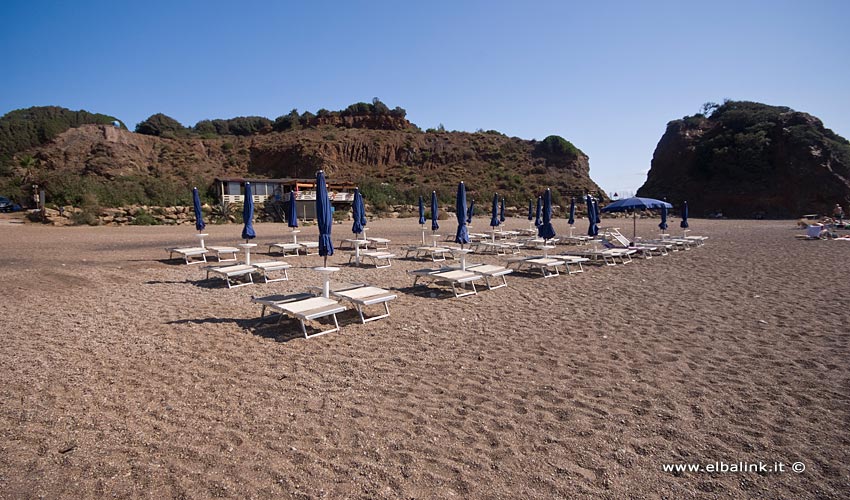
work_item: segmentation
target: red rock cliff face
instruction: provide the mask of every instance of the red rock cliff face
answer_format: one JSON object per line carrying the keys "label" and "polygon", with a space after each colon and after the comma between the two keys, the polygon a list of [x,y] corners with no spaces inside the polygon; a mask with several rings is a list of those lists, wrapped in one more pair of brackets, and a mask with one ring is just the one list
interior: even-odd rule
{"label": "red rock cliff face", "polygon": [[242,137],[229,136],[215,139],[166,139],[138,134],[107,126],[91,125],[69,130],[35,152],[46,170],[64,170],[84,175],[95,175],[110,179],[128,176],[149,175],[173,179],[177,182],[211,183],[214,177],[239,176],[312,178],[318,169],[323,169],[336,180],[358,182],[370,181],[387,183],[399,191],[424,192],[435,189],[442,193],[453,193],[459,180],[464,180],[473,196],[492,196],[493,192],[503,193],[512,202],[526,204],[529,197],[549,186],[564,196],[602,192],[589,176],[589,160],[583,153],[573,158],[542,158],[535,156],[535,142],[495,134],[471,133],[425,133],[406,130],[377,130],[328,127]]}
{"label": "red rock cliff face", "polygon": [[824,127],[820,120],[810,115],[785,108],[752,103],[730,102],[721,107],[709,119],[700,115],[670,122],[655,151],[646,183],[638,191],[639,196],[664,197],[677,205],[687,199],[692,216],[701,216],[719,212],[730,217],[762,217],[793,218],[808,213],[830,214],[835,203],[850,204],[850,143]]}

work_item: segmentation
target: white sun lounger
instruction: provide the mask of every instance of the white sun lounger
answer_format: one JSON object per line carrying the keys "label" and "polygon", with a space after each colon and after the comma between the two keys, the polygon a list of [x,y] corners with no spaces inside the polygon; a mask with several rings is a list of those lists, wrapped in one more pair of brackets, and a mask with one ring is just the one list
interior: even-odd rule
{"label": "white sun lounger", "polygon": [[[217,260],[220,262],[232,262],[237,261],[237,255],[236,255],[239,251],[239,249],[235,247],[223,246],[211,246],[207,245],[206,248],[211,251],[215,252]],[[229,258],[225,258],[225,256],[229,256]]]}
{"label": "white sun lounger", "polygon": [[552,257],[533,256],[531,257],[515,257],[507,259],[507,264],[519,271],[523,271],[527,269],[528,271],[539,270],[544,278],[560,276],[559,267],[563,266],[566,273],[567,269],[564,260]]}
{"label": "white sun lounger", "polygon": [[[208,251],[206,248],[198,247],[189,247],[185,248],[165,248],[169,253],[169,260],[173,259],[173,254],[176,253],[183,257],[187,265],[207,262],[206,255]],[[193,256],[195,258],[200,258],[200,260],[192,260]]]}
{"label": "white sun lounger", "polygon": [[[226,280],[228,288],[233,288],[253,284],[252,273],[256,271],[255,267],[251,265],[238,264],[221,267],[217,267],[211,266],[206,268],[207,273],[205,278],[209,279],[210,274],[215,274]],[[247,281],[243,283],[233,285],[230,279],[247,276]]]}
{"label": "white sun lounger", "polygon": [[[390,312],[388,306],[388,302],[397,298],[396,294],[384,289],[376,287],[363,285],[351,288],[331,290],[331,295],[341,300],[344,300],[352,304],[358,312],[363,324],[390,316]],[[383,304],[385,313],[377,316],[365,317],[363,310],[365,306],[375,305],[377,304]]]}
{"label": "white sun lounger", "polygon": [[291,255],[295,256],[299,255],[299,251],[303,248],[301,244],[297,243],[287,242],[289,243],[275,243],[269,244],[269,248],[268,252],[271,253],[275,249],[284,256]]}
{"label": "white sun lounger", "polygon": [[[408,271],[408,273],[415,276],[413,286],[416,286],[419,280],[422,279],[433,282],[436,284],[446,284],[450,285],[454,294],[457,298],[478,293],[475,287],[475,282],[484,278],[483,275],[474,273],[470,271],[466,271],[447,268],[440,269],[424,269]],[[465,287],[466,283],[471,286],[471,291],[467,291],[463,293],[458,293],[458,285]]]}
{"label": "white sun lounger", "polygon": [[[318,246],[319,246],[318,242],[303,242],[298,244],[303,248],[305,255],[318,254]],[[311,250],[316,250],[312,252]]]}
{"label": "white sun lounger", "polygon": [[[507,286],[506,275],[511,274],[514,270],[503,266],[486,264],[474,264],[472,265],[467,265],[466,270],[483,276],[485,280],[488,290],[498,289]],[[502,283],[495,286],[491,285],[490,278],[498,279],[501,278]]]}
{"label": "white sun lounger", "polygon": [[615,254],[607,249],[603,249],[584,248],[580,249],[569,250],[560,255],[584,257],[587,258],[589,262],[603,263],[604,265],[611,266],[615,266],[617,263]]}
{"label": "white sun lounger", "polygon": [[[301,324],[303,334],[305,338],[309,338],[334,332],[339,331],[339,325],[335,314],[346,311],[346,306],[330,298],[318,297],[311,297],[294,301],[274,302],[266,305],[271,309],[299,320]],[[329,316],[333,317],[334,327],[329,329],[308,335],[306,328],[305,321],[317,319]]]}
{"label": "white sun lounger", "polygon": [[[549,255],[550,258],[554,258],[559,259],[564,261],[565,266],[567,274],[575,274],[584,272],[583,268],[582,263],[589,262],[588,258],[579,256],[569,255],[553,254],[555,255]],[[571,268],[571,266],[576,266],[578,267],[577,271],[575,268]]]}
{"label": "white sun lounger", "polygon": [[389,248],[390,239],[378,237],[367,237],[366,239],[370,242],[371,246],[373,246],[375,250],[388,250]]}
{"label": "white sun lounger", "polygon": [[[392,259],[396,257],[395,254],[385,251],[375,251],[363,250],[359,252],[360,260],[369,259],[376,268],[384,268],[392,266]],[[356,252],[351,251],[349,257],[349,264],[356,256]]]}
{"label": "white sun lounger", "polygon": [[[288,271],[292,266],[288,263],[283,261],[270,261],[266,262],[255,262],[251,264],[262,277],[265,283],[289,280]],[[269,273],[280,272],[278,271],[283,271],[283,277],[273,278],[275,279],[269,279]]]}
{"label": "white sun lounger", "polygon": [[409,257],[412,252],[415,258],[418,258],[428,256],[435,262],[445,261],[446,258],[445,254],[451,252],[451,250],[444,247],[423,245],[425,246],[412,246],[407,248],[405,258]]}

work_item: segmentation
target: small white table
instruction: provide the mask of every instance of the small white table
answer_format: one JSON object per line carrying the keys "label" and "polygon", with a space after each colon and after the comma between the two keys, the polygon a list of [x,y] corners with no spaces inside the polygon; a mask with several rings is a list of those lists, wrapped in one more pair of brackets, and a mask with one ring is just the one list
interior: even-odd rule
{"label": "small white table", "polygon": [[349,239],[345,239],[344,241],[354,246],[355,252],[355,264],[359,266],[360,264],[360,250],[361,246],[368,246],[369,242],[367,239],[360,239],[353,238]]}
{"label": "small white table", "polygon": [[251,249],[257,246],[257,244],[253,243],[245,243],[237,245],[244,250],[246,254],[245,263],[245,264],[250,266],[251,265],[250,260],[250,255]]}
{"label": "small white table", "polygon": [[322,297],[329,298],[330,294],[330,290],[329,283],[331,274],[340,270],[340,268],[336,267],[317,267],[312,269],[318,272],[322,275],[323,279],[322,292]]}

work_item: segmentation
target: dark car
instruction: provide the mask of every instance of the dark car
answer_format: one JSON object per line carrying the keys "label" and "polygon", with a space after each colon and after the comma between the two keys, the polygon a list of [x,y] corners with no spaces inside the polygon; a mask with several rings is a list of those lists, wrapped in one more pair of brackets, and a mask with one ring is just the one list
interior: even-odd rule
{"label": "dark car", "polygon": [[9,199],[0,195],[0,212],[10,212],[22,210],[20,206],[14,203]]}

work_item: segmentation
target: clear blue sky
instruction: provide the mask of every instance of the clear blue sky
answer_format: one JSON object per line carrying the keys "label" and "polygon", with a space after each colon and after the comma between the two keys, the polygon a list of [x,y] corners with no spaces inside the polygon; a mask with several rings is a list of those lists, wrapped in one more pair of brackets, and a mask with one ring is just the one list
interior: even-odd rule
{"label": "clear blue sky", "polygon": [[704,101],[749,100],[786,106],[818,116],[837,133],[850,139],[850,1],[720,1],[574,2],[424,1],[420,2],[294,1],[57,2],[6,0],[0,4],[0,49],[4,55],[0,83],[0,113],[37,105],[55,105],[113,115],[132,126],[160,111],[191,127],[200,119],[258,115],[273,119],[292,110],[338,109],[377,97],[391,107],[405,107],[409,119],[424,129],[442,124],[449,130],[493,129],[526,139],[563,135],[590,156],[591,177],[608,192],[635,191],[644,181],[655,147],[668,121],[698,112]]}

